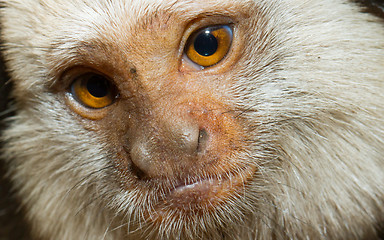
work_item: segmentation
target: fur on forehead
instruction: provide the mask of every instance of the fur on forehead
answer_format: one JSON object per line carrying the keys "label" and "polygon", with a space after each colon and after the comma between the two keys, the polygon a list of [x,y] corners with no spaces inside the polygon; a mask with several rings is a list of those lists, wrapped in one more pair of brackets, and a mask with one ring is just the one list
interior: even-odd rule
{"label": "fur on forehead", "polygon": [[[129,40],[139,36],[131,36],[139,31],[161,32],[166,25],[173,26],[185,25],[189,21],[201,15],[226,15],[233,14],[246,7],[251,1],[237,1],[223,2],[214,0],[204,1],[193,1],[185,0],[181,1],[125,0],[112,1],[102,0],[95,1],[87,0],[47,0],[41,1],[9,0],[3,1],[6,7],[2,11],[2,19],[4,40],[7,44],[5,54],[11,69],[18,69],[28,65],[24,72],[12,77],[16,80],[16,95],[19,90],[22,94],[29,91],[43,90],[44,83],[38,81],[49,79],[49,71],[51,66],[60,66],[62,62],[49,62],[53,59],[62,61],[76,54],[75,50],[80,45],[100,38],[103,44],[123,42],[129,46]],[[23,85],[19,86],[16,79],[23,79]],[[26,56],[16,60],[16,56]],[[147,39],[141,39],[142,44]],[[26,57],[31,55],[37,57]],[[53,58],[46,57],[53,56]]]}

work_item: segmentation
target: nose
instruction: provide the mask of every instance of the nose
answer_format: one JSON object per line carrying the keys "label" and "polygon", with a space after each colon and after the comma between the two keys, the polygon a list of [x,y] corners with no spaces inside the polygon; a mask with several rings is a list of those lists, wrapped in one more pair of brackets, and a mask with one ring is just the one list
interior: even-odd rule
{"label": "nose", "polygon": [[159,121],[149,121],[149,124],[144,122],[141,126],[130,132],[130,146],[129,153],[132,163],[133,169],[135,169],[136,175],[140,178],[171,177],[188,172],[198,164],[205,152],[208,146],[209,134],[206,129],[202,127],[196,120],[182,115],[174,115],[163,118]]}

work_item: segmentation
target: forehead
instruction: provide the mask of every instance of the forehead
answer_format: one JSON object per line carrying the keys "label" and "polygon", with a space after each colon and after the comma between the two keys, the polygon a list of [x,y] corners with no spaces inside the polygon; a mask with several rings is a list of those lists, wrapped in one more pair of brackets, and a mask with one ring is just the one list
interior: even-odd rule
{"label": "forehead", "polygon": [[225,14],[237,11],[246,6],[249,1],[245,0],[169,0],[162,0],[158,1],[154,0],[67,0],[31,0],[27,1],[23,0],[18,0],[19,4],[26,6],[29,5],[27,9],[35,9],[40,11],[30,11],[37,15],[45,14],[45,16],[49,16],[62,17],[71,16],[75,19],[79,19],[93,21],[103,18],[107,18],[111,21],[116,18],[123,18],[129,23],[136,23],[141,21],[150,19],[154,19],[165,15],[170,16],[175,15],[186,18],[203,13],[215,13],[219,12]]}
{"label": "forehead", "polygon": [[[160,1],[156,0],[38,0],[18,1],[21,5],[13,9],[25,9],[24,13],[19,13],[15,18],[23,17],[26,26],[33,26],[34,32],[44,32],[44,37],[33,34],[40,37],[34,43],[54,45],[55,47],[60,46],[64,49],[74,49],[86,45],[112,45],[116,48],[120,46],[126,49],[135,49],[139,51],[142,44],[146,50],[152,39],[156,44],[161,40],[166,44],[172,44],[178,41],[190,24],[200,19],[210,19],[220,17],[235,17],[246,12],[247,6],[252,1],[242,0],[164,0]],[[47,41],[41,41],[45,36]]]}
{"label": "forehead", "polygon": [[[160,1],[154,0],[15,0],[8,3],[8,9],[6,13],[13,16],[6,19],[12,19],[18,22],[18,26],[25,26],[30,31],[34,31],[37,37],[39,32],[43,32],[52,44],[56,39],[59,44],[61,39],[65,39],[66,43],[78,41],[85,41],[108,34],[109,39],[115,35],[119,38],[125,37],[126,38],[133,34],[141,33],[143,29],[152,34],[169,32],[176,33],[175,28],[185,28],[190,23],[199,18],[208,18],[214,16],[222,16],[231,17],[246,12],[247,6],[253,1],[243,0],[165,0]],[[43,44],[43,38],[39,38],[35,43]],[[119,36],[122,32],[125,36]]]}
{"label": "forehead", "polygon": [[82,31],[88,31],[93,28],[97,28],[96,31],[103,30],[103,25],[106,28],[117,27],[130,29],[145,26],[157,24],[162,24],[172,21],[180,21],[184,22],[202,15],[228,15],[243,11],[252,0],[161,0],[160,1],[154,0],[4,0],[6,7],[2,14],[7,16],[3,18],[12,21],[16,21],[18,26],[25,26],[33,29],[44,29],[45,33],[65,31],[69,33],[74,31],[80,37]]}
{"label": "forehead", "polygon": [[7,42],[32,47],[23,50],[22,55],[32,54],[42,61],[33,65],[44,65],[47,73],[39,71],[39,74],[54,75],[69,66],[85,63],[112,62],[112,57],[120,58],[114,62],[134,61],[140,63],[173,54],[176,49],[180,50],[183,36],[187,36],[189,27],[193,23],[202,19],[213,19],[213,21],[205,24],[215,24],[214,20],[224,16],[236,21],[235,16],[248,15],[253,8],[248,6],[255,4],[253,0],[115,0],[5,0],[5,6],[0,15],[4,27],[3,32],[4,38]]}

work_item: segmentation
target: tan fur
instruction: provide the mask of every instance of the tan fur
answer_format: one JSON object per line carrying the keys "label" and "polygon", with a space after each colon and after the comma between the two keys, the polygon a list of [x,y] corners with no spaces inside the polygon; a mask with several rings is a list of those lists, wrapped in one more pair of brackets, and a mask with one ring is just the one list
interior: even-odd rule
{"label": "tan fur", "polygon": [[[341,0],[245,0],[163,1],[137,0],[0,0],[5,5],[0,14],[1,34],[6,65],[14,85],[13,96],[16,113],[2,137],[5,144],[2,153],[8,167],[8,175],[20,199],[35,238],[40,239],[362,239],[378,239],[384,220],[384,28],[382,20],[361,10],[355,3]],[[214,205],[214,209],[203,214],[169,211],[160,220],[155,209],[156,197],[151,191],[134,185],[121,149],[123,135],[129,116],[121,101],[98,115],[84,117],[74,106],[68,106],[66,72],[78,65],[88,66],[115,77],[123,90],[136,88],[141,103],[162,123],[180,113],[173,109],[191,103],[195,109],[209,109],[231,132],[221,138],[217,154],[223,156],[230,147],[232,154],[229,163],[215,166],[221,169],[228,166],[246,164],[257,169],[251,180],[244,180],[241,190],[228,197],[224,203]],[[198,72],[180,68],[183,46],[197,18],[209,25],[232,21],[235,27],[234,43],[228,56],[216,66]],[[175,169],[165,164],[155,167],[169,174]],[[236,147],[225,146],[230,137]],[[141,121],[155,122],[140,119],[136,126],[147,126]],[[168,126],[158,125],[159,130]]]}

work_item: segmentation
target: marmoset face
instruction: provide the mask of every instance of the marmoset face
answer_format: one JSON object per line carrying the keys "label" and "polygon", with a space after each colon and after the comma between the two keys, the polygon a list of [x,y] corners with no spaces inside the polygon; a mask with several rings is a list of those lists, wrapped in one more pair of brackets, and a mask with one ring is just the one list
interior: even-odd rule
{"label": "marmoset face", "polygon": [[45,239],[279,239],[329,238],[342,239],[378,238],[384,207],[383,176],[384,132],[383,124],[384,28],[380,18],[363,12],[356,3],[340,1],[279,1],[176,1],[118,0],[114,1],[62,0],[2,0],[4,7],[1,12],[2,36],[6,66],[14,86],[12,93],[15,113],[2,137],[5,143],[3,155],[9,167],[8,173],[25,210],[34,237]]}

